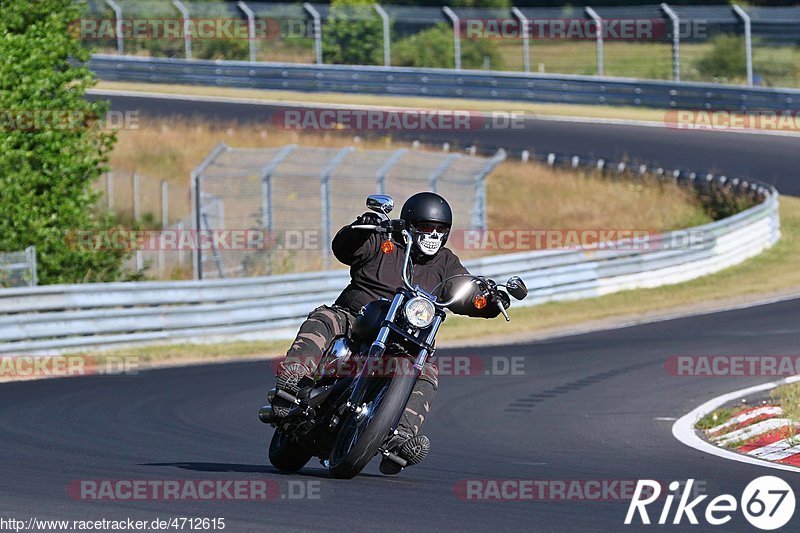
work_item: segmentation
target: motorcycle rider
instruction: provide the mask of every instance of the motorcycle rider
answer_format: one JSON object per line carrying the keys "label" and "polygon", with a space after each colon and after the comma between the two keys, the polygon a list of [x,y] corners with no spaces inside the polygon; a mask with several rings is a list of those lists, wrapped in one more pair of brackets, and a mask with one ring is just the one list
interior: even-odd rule
{"label": "motorcycle rider", "polygon": [[[353,228],[359,225],[380,225],[383,219],[375,213],[367,212],[357,218],[354,223],[339,230],[332,242],[332,250],[337,259],[350,267],[351,280],[332,306],[323,305],[311,312],[300,328],[295,340],[279,366],[277,387],[294,395],[302,388],[314,383],[314,368],[335,338],[349,334],[356,316],[368,303],[381,298],[391,299],[396,289],[403,285],[402,272],[406,244],[400,239],[395,239],[396,246],[384,245],[384,238],[376,232]],[[443,281],[453,276],[470,275],[453,252],[445,247],[452,225],[452,211],[446,200],[434,192],[422,192],[409,197],[401,211],[401,217],[412,236],[413,283],[427,291],[433,291],[439,297],[455,289],[451,286],[445,287]],[[425,365],[405,408],[395,434],[387,444],[386,448],[406,460],[408,465],[417,464],[428,454],[430,440],[419,432],[428,414],[438,386],[438,368],[429,362]],[[493,301],[480,310],[473,306],[471,297],[449,307],[452,312],[475,317],[494,318],[501,312]],[[276,417],[285,416],[290,406],[286,400],[276,396],[271,403]],[[397,474],[401,469],[397,463],[384,457],[379,468],[385,474]],[[502,292],[498,297],[505,308],[509,308],[510,302]]]}

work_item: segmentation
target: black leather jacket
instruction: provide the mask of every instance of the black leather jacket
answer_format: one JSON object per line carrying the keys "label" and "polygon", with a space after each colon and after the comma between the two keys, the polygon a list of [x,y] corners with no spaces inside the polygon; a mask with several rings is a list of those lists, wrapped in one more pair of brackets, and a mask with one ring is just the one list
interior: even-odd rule
{"label": "black leather jacket", "polygon": [[[349,226],[344,226],[336,235],[332,243],[332,250],[337,259],[350,267],[351,281],[336,300],[335,304],[357,314],[361,307],[372,301],[381,298],[391,299],[398,288],[403,286],[402,269],[405,253],[405,246],[400,238],[394,239],[394,249],[388,253],[382,252],[381,245],[385,238],[377,233],[365,230],[353,229]],[[442,247],[438,253],[431,257],[412,252],[413,271],[412,283],[437,296],[442,300],[449,298],[456,283],[441,284],[445,279],[462,274],[469,274],[456,255],[446,247]],[[453,312],[475,317],[494,318],[499,314],[499,309],[493,303],[478,311],[471,303],[472,298],[467,297],[463,303],[455,304],[450,308]]]}

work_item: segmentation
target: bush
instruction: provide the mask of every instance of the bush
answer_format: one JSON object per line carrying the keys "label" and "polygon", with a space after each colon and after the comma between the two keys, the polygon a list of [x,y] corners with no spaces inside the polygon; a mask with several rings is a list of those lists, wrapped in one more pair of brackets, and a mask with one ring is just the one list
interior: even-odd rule
{"label": "bush", "polygon": [[[0,118],[0,250],[21,250],[31,245],[37,246],[39,280],[43,283],[64,283],[113,280],[122,278],[121,262],[127,253],[123,251],[94,251],[70,246],[69,233],[76,231],[102,231],[113,227],[114,220],[93,213],[97,195],[90,186],[103,172],[114,138],[98,119],[107,111],[107,104],[88,102],[84,91],[95,83],[91,72],[79,63],[88,60],[88,51],[80,45],[77,34],[70,31],[70,22],[81,16],[80,4],[61,0],[41,0],[34,2],[16,1],[0,3],[0,110],[4,110]],[[21,123],[22,117],[32,117],[34,112],[38,118],[36,123]]]}
{"label": "bush", "polygon": [[747,71],[745,42],[742,37],[734,35],[718,35],[712,42],[712,48],[695,63],[695,67],[700,74],[707,77],[731,79],[744,77]]}
{"label": "bush", "polygon": [[383,29],[381,20],[370,4],[363,0],[334,0],[331,5],[330,15],[324,24],[322,50],[324,63],[333,64],[370,65],[381,63],[383,48]]}
{"label": "bush", "polygon": [[[398,66],[446,68],[454,68],[455,59],[452,27],[445,23],[441,23],[397,42],[392,53],[392,64]],[[462,67],[468,69],[482,69],[484,64],[484,59],[488,57],[493,70],[502,70],[503,64],[502,57],[498,51],[494,42],[484,39],[461,39]]]}

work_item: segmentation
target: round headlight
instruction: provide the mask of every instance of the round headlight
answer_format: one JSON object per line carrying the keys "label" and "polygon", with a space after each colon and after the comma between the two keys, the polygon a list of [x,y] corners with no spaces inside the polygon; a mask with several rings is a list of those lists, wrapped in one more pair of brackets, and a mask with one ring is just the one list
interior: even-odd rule
{"label": "round headlight", "polygon": [[424,328],[431,324],[435,315],[435,309],[434,304],[425,298],[421,297],[414,297],[406,303],[404,308],[406,318],[411,325],[417,328]]}

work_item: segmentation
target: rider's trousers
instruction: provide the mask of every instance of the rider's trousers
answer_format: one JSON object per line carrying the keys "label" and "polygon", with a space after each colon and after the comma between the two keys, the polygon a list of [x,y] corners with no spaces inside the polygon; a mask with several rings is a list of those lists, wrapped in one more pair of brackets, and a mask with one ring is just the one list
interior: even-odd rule
{"label": "rider's trousers", "polygon": [[[301,362],[306,368],[309,375],[313,375],[325,352],[335,338],[347,334],[353,324],[354,316],[341,307],[321,306],[312,311],[301,326],[293,343],[278,368],[279,375],[286,364]],[[423,423],[427,417],[438,386],[438,368],[429,362],[425,366],[406,405],[404,413],[400,421],[398,429],[412,435],[418,434]]]}

